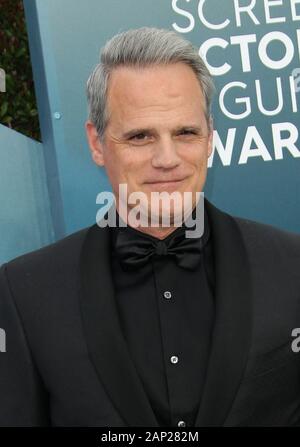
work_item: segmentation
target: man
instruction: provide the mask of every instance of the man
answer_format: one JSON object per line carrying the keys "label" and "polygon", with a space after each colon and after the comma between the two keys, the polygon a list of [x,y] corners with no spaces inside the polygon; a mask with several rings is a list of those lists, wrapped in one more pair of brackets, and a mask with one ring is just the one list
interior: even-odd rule
{"label": "man", "polygon": [[[207,173],[207,161],[212,149],[212,121],[210,117],[212,82],[208,71],[192,45],[173,32],[151,28],[142,28],[115,35],[103,48],[101,60],[88,80],[89,119],[86,124],[87,137],[94,163],[105,168],[116,198],[117,227],[95,224],[46,247],[15,259],[2,266],[0,273],[0,327],[5,328],[7,339],[7,352],[0,354],[0,424],[12,426],[166,426],[173,427],[280,425],[300,425],[300,358],[291,348],[291,333],[300,323],[300,236],[222,212],[205,199],[203,235],[193,238],[185,238],[187,220],[175,229],[176,206],[171,207],[172,220],[169,226],[120,225],[132,208],[132,203],[125,213],[118,204],[120,184],[126,184],[128,194],[143,192],[141,214],[147,215],[152,192],[193,192],[192,217],[197,211],[196,193],[202,191]],[[164,211],[160,206],[158,213],[161,219]]]}

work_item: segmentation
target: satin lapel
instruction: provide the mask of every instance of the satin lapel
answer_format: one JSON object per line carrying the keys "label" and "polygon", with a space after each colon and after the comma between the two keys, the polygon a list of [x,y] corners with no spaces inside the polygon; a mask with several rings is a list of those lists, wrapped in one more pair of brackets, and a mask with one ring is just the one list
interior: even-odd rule
{"label": "satin lapel", "polygon": [[252,315],[251,308],[252,293],[251,288],[251,272],[244,243],[238,226],[232,217],[218,209],[205,199],[205,204],[210,221],[214,250],[215,274],[215,290],[216,316],[212,340],[212,344],[205,384],[200,405],[196,419],[195,426],[222,426],[226,420],[241,381],[247,359],[251,338],[251,319]]}
{"label": "satin lapel", "polygon": [[132,360],[122,333],[117,313],[117,309],[114,299],[114,290],[109,260],[110,242],[109,227],[100,228],[96,223],[89,230],[83,245],[80,261],[81,279],[81,286],[80,301],[84,331],[90,356],[100,379],[117,410],[128,426],[158,426],[158,424]]}

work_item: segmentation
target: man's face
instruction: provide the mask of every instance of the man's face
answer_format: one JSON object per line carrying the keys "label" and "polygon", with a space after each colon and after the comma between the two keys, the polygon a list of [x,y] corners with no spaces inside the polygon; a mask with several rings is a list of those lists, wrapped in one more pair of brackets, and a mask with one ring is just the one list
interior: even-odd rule
{"label": "man's face", "polygon": [[108,104],[109,119],[105,134],[104,144],[100,143],[95,127],[89,121],[86,125],[88,138],[94,161],[100,166],[105,166],[115,196],[118,202],[119,183],[127,183],[128,194],[138,191],[145,193],[150,204],[151,191],[168,192],[178,191],[181,195],[189,190],[193,195],[193,201],[195,205],[195,193],[203,191],[207,170],[207,161],[212,149],[212,130],[208,128],[205,115],[205,100],[200,86],[192,69],[183,63],[178,63],[142,68],[121,67],[114,70],[111,76],[108,89]]}

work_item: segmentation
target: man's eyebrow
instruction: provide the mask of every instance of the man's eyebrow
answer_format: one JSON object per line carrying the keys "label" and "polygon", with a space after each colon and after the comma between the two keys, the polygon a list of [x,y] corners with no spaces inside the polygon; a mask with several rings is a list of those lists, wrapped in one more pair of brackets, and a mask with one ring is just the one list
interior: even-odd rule
{"label": "man's eyebrow", "polygon": [[[155,128],[135,128],[137,129],[132,129],[126,132],[122,135],[122,138],[127,139],[139,134],[156,134],[157,132]],[[181,131],[193,131],[198,134],[203,134],[203,132],[202,127],[195,125],[182,125],[177,127],[171,132],[176,133],[177,133]]]}
{"label": "man's eyebrow", "polygon": [[194,131],[194,132],[199,134],[203,134],[203,130],[201,126],[193,125],[182,125],[184,126],[180,126],[174,130],[174,132],[187,131]]}
{"label": "man's eyebrow", "polygon": [[127,139],[133,136],[144,133],[144,134],[155,133],[156,133],[156,130],[153,128],[135,128],[137,129],[132,129],[128,131],[123,134],[122,133],[122,138]]}

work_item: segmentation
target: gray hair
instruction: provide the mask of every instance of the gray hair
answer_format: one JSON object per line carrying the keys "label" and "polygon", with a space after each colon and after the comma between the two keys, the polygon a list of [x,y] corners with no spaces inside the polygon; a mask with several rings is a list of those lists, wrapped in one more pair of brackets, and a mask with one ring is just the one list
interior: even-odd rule
{"label": "gray hair", "polygon": [[148,27],[143,27],[136,29],[132,29],[118,34],[112,37],[101,50],[100,57],[100,63],[96,65],[87,82],[87,86],[86,90],[88,102],[88,118],[96,127],[100,140],[104,140],[104,134],[109,118],[107,108],[107,96],[108,84],[111,72],[118,67],[122,66],[141,67],[182,62],[191,67],[196,75],[202,89],[205,99],[206,106],[205,113],[208,125],[211,112],[211,103],[214,90],[214,86],[213,81],[208,69],[198,53],[197,49],[188,41],[173,31]]}

